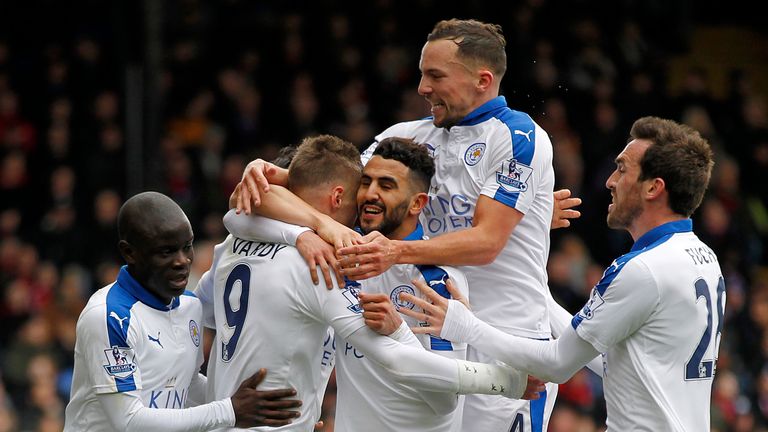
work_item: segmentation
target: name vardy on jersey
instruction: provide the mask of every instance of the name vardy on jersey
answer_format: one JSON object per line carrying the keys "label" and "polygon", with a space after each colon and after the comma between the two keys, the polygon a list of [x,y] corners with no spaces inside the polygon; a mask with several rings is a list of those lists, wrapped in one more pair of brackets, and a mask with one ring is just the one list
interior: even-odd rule
{"label": "name vardy on jersey", "polygon": [[287,245],[282,244],[259,242],[242,239],[235,237],[233,242],[232,251],[233,254],[238,254],[246,256],[254,256],[274,258],[278,252],[287,247]]}

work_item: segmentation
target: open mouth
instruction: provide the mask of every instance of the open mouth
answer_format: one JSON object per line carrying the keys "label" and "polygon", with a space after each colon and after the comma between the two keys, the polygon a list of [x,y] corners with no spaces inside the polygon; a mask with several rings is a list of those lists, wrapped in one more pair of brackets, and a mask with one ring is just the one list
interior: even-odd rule
{"label": "open mouth", "polygon": [[380,206],[367,204],[362,206],[360,211],[360,215],[363,216],[368,216],[372,217],[383,213],[384,212],[384,208]]}
{"label": "open mouth", "polygon": [[169,281],[172,285],[178,289],[185,289],[187,285],[188,281],[189,273],[185,273],[171,278]]}

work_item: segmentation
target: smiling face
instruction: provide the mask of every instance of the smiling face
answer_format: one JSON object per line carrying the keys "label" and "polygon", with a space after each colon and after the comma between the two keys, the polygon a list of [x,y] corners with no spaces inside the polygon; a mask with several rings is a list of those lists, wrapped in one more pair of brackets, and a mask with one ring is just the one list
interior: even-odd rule
{"label": "smiling face", "polygon": [[423,47],[420,62],[421,77],[418,92],[430,103],[434,126],[449,128],[460,121],[476,108],[496,95],[486,94],[478,91],[477,84],[480,78],[479,71],[475,71],[468,63],[457,57],[458,47],[455,42],[451,40],[442,39],[427,42]]}
{"label": "smiling face", "polygon": [[[415,220],[420,209],[416,202],[416,197],[423,193],[414,193],[409,184],[409,168],[400,162],[393,159],[385,159],[378,155],[371,158],[364,168],[362,179],[357,195],[359,226],[365,234],[375,230],[380,232],[390,239],[401,239],[407,236],[415,227]],[[414,216],[414,224],[402,224],[410,214]]]}
{"label": "smiling face", "polygon": [[630,229],[635,221],[643,213],[642,182],[638,180],[641,173],[640,162],[647,148],[651,145],[650,141],[637,139],[630,142],[616,159],[616,168],[606,182],[606,187],[611,191],[612,201],[608,208],[607,223],[610,228],[617,229]]}

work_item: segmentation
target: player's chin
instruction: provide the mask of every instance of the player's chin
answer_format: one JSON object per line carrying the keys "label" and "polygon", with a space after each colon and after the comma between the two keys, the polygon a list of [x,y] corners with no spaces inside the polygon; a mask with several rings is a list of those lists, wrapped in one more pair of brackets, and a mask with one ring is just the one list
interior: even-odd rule
{"label": "player's chin", "polygon": [[363,232],[363,233],[367,234],[373,231],[377,231],[381,225],[378,216],[374,217],[369,215],[365,216],[359,216],[359,224],[360,228]]}

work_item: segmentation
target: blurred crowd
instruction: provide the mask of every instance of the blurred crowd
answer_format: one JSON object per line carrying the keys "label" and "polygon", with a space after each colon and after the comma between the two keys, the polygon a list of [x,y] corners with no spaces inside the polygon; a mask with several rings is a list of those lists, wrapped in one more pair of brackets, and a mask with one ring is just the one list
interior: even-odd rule
{"label": "blurred crowd", "polygon": [[[666,116],[694,127],[710,140],[718,157],[709,192],[694,218],[694,231],[717,252],[726,281],[727,305],[712,403],[713,431],[768,431],[768,181],[759,179],[768,172],[768,94],[761,93],[746,70],[729,70],[726,92],[716,97],[706,67],[690,67],[676,91],[670,90],[670,59],[687,53],[695,28],[733,18],[710,2],[660,1],[581,1],[527,0],[501,3],[474,1],[273,2],[176,0],[162,3],[162,65],[159,75],[159,138],[144,153],[142,188],[162,191],[181,204],[194,226],[196,257],[190,288],[209,266],[213,246],[226,235],[221,222],[228,198],[249,159],[273,159],[281,149],[310,134],[333,133],[365,148],[376,133],[395,122],[428,116],[428,104],[417,94],[419,50],[437,19],[473,17],[502,25],[508,44],[508,70],[501,87],[511,107],[527,112],[552,136],[557,183],[583,199],[582,216],[571,228],[554,232],[549,265],[550,287],[557,300],[573,313],[578,310],[607,265],[632,245],[627,233],[607,230],[604,217],[610,197],[604,185],[634,119],[644,115]],[[60,431],[71,382],[76,319],[90,294],[114,280],[122,263],[117,248],[116,215],[123,200],[140,190],[128,190],[135,167],[126,165],[125,39],[118,34],[121,2],[31,2],[6,2],[0,8],[0,431]],[[594,432],[602,429],[605,416],[599,378],[582,371],[561,388],[550,432]],[[333,402],[325,408],[326,430],[333,430]],[[748,13],[732,24],[750,26]]]}

